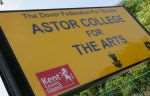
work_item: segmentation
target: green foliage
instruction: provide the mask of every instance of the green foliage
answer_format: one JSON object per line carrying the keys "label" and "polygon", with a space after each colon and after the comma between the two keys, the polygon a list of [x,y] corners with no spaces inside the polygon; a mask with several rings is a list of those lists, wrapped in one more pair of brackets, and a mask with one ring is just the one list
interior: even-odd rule
{"label": "green foliage", "polygon": [[124,0],[123,2],[124,4],[128,9],[131,13],[135,14],[135,13],[140,11],[141,7],[141,2],[142,4],[143,0]]}
{"label": "green foliage", "polygon": [[124,4],[132,14],[136,16],[139,21],[145,26],[148,31],[150,31],[150,0],[124,0],[123,4],[124,2]]}

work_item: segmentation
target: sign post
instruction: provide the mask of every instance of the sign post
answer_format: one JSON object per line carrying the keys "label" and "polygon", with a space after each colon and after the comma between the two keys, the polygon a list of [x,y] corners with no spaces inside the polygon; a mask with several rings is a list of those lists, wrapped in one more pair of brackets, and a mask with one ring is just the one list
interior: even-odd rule
{"label": "sign post", "polygon": [[126,10],[124,7],[119,6],[117,7],[93,8],[58,9],[42,10],[21,11],[7,12],[0,12],[0,22],[1,30],[0,34],[2,51],[4,57],[7,63],[7,67],[11,72],[11,74],[15,79],[21,92],[29,96],[28,94],[32,95],[41,96],[56,96],[69,91],[73,89],[90,83],[96,80],[99,80],[107,76],[120,71],[123,70],[150,58],[150,47],[149,49],[150,36]]}

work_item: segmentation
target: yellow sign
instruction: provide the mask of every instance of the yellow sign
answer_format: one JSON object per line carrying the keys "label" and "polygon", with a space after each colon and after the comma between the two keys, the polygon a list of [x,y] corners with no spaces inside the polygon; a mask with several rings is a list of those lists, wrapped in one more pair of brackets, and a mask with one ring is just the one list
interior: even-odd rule
{"label": "yellow sign", "polygon": [[9,12],[0,12],[0,25],[4,35],[8,42],[13,52],[33,91],[36,96],[53,96],[60,94],[69,90],[88,83],[94,80],[99,79],[105,76],[122,69],[130,66],[138,62],[146,59],[150,57],[150,51],[149,46],[150,38],[146,31],[141,28],[139,24],[133,19],[123,7],[112,7],[108,8],[91,8],[73,9],[41,10],[31,11]]}

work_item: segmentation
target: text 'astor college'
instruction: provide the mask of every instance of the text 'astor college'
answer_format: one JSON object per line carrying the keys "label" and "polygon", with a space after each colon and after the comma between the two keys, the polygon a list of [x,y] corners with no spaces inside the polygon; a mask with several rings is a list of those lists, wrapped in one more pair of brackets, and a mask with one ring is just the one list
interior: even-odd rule
{"label": "text 'astor college'", "polygon": [[117,16],[109,16],[101,17],[97,17],[93,18],[95,17],[85,18],[81,18],[78,20],[72,19],[66,20],[54,21],[42,22],[39,24],[32,24],[32,31],[34,34],[38,33],[51,32],[55,32],[63,30],[67,30],[79,28],[83,26],[84,27],[91,27],[104,25],[109,24],[118,23],[125,22],[125,20],[119,15],[115,15]]}

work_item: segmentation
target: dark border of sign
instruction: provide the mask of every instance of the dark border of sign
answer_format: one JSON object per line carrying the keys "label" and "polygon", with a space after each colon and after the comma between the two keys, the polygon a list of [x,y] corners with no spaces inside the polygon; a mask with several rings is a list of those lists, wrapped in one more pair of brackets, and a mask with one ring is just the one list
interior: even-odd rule
{"label": "dark border of sign", "polygon": [[[7,64],[6,65],[10,71],[12,76],[14,76],[14,79],[17,81],[13,83],[16,83],[18,88],[19,88],[19,90],[22,94],[22,96],[35,96],[35,95],[22,69],[21,66],[17,60],[17,59],[12,49],[11,48],[7,39],[4,32],[3,31],[1,25],[0,28],[0,47],[5,60]],[[4,13],[21,12],[25,12],[42,11],[59,10],[66,10],[70,9],[68,10],[79,9],[83,9],[100,8],[110,8],[123,7],[132,17],[139,25],[140,26],[144,29],[147,34],[150,35],[150,34],[140,22],[131,14],[130,13],[124,6],[109,6],[107,7],[92,7],[70,8],[66,8],[50,9],[43,9],[27,10],[16,10],[10,11],[12,10],[6,11],[0,11],[0,13]],[[63,95],[61,96],[69,96],[75,93],[83,90],[92,86],[93,85],[97,84],[98,82],[102,81],[107,78],[115,74],[122,72],[122,71],[137,65],[138,64],[147,60],[150,60],[150,58],[146,58],[146,59],[136,62],[136,63],[129,66],[113,73],[109,74],[108,75],[93,81],[87,84],[81,86],[72,90],[67,93],[68,94],[71,94],[70,95]],[[9,84],[5,85],[7,86]],[[9,78],[8,76],[7,79]],[[9,82],[5,82],[7,83]],[[11,89],[10,91],[12,91]],[[66,94],[66,93],[63,93],[65,94]],[[11,93],[10,94],[11,96]]]}
{"label": "dark border of sign", "polygon": [[8,83],[6,79],[4,79],[5,77],[2,71],[3,70],[0,70],[0,74],[2,81],[5,86],[4,87],[6,88],[6,92],[10,95],[8,96],[14,96],[14,92],[11,91],[11,87]]}

